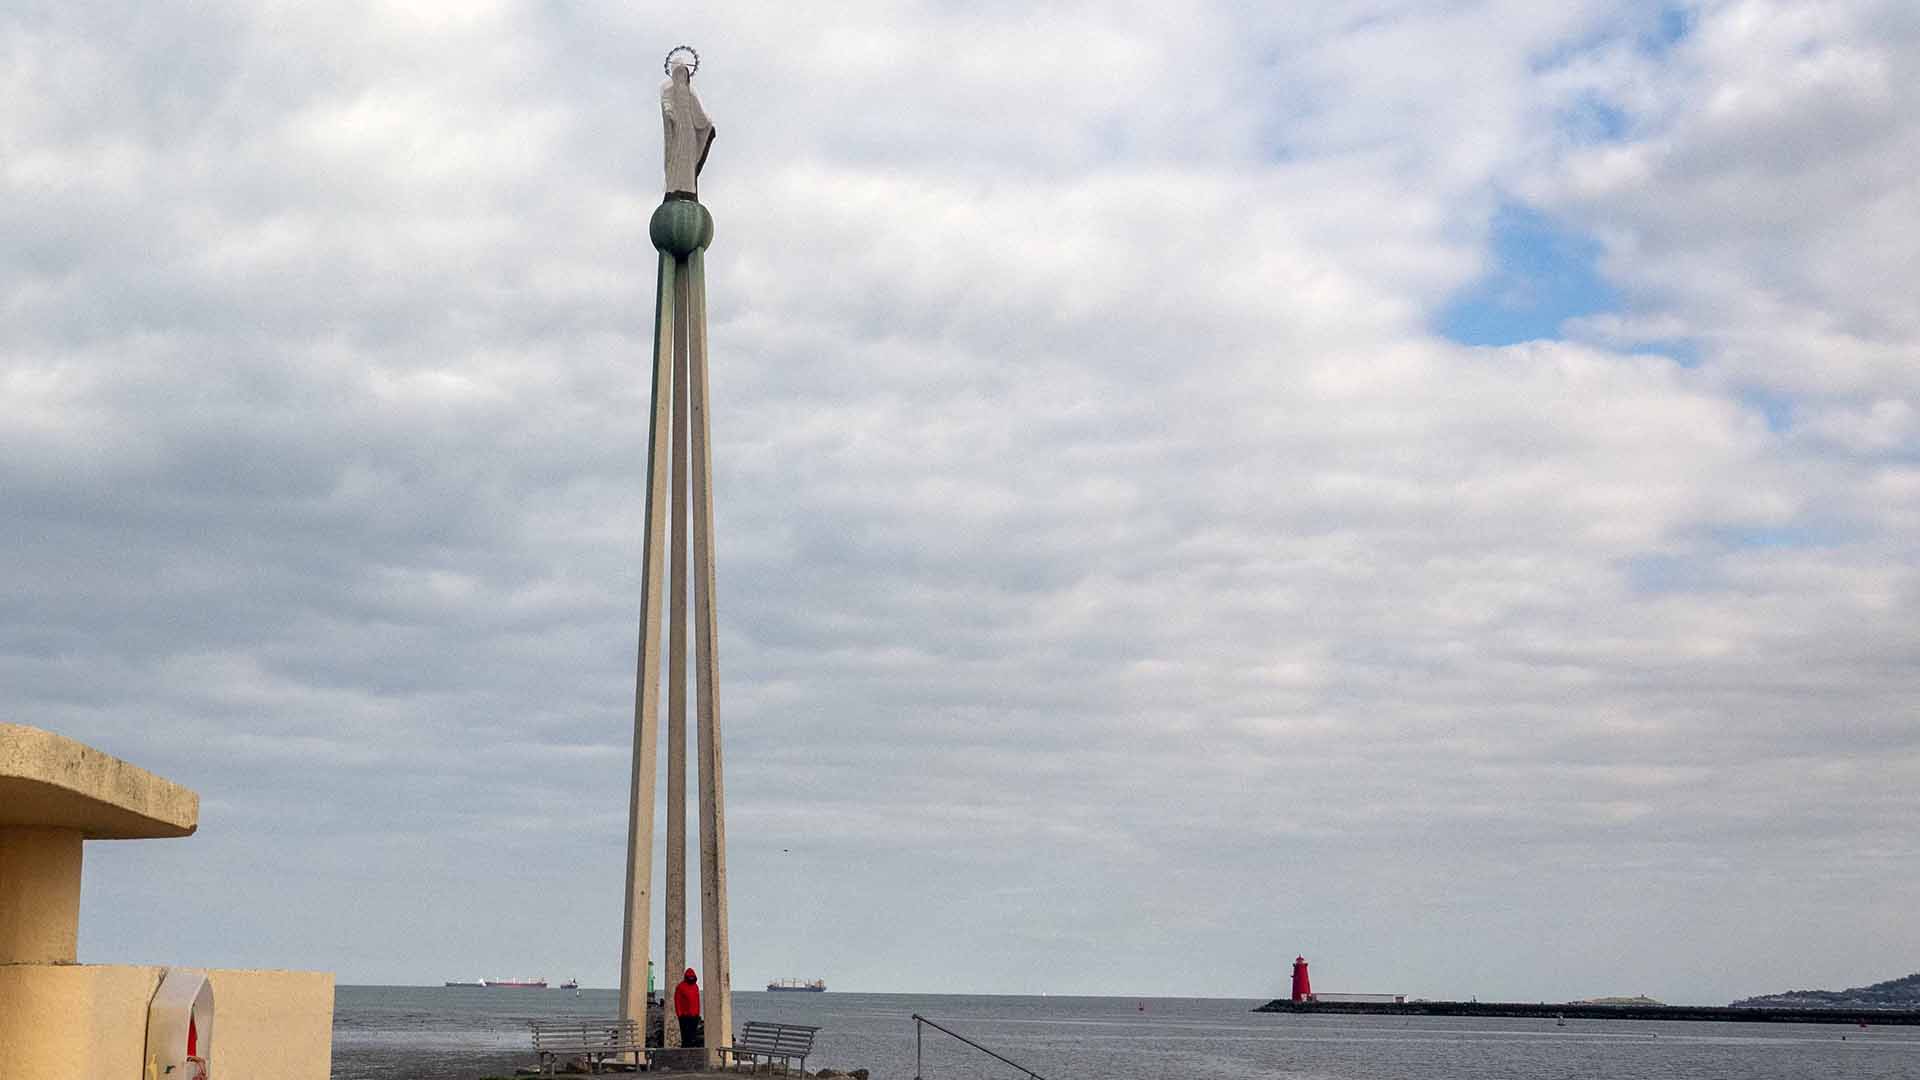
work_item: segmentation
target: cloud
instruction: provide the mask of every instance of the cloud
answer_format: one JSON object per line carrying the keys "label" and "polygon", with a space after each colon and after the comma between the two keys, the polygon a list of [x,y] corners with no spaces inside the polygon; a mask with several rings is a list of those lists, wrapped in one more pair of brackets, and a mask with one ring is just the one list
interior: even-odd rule
{"label": "cloud", "polygon": [[[1904,59],[1915,29],[1897,6],[1706,5],[1669,34],[1657,8],[1492,4],[1307,8],[1283,18],[1234,10],[855,8],[834,15],[714,6],[673,27],[617,6],[51,11],[0,21],[0,318],[1,682],[8,719],[61,729],[193,785],[208,799],[199,837],[90,855],[87,957],[329,967],[347,981],[430,981],[485,968],[613,978],[625,816],[657,160],[654,57],[682,39],[703,49],[700,89],[720,131],[702,193],[720,220],[711,262],[723,674],[736,978],[821,973],[846,988],[1126,992],[1267,993],[1299,951],[1349,985],[1527,999],[1615,991],[1717,1001],[1798,981],[1872,982],[1912,933],[1884,916],[1912,888],[1915,500],[1912,325],[1898,270],[1914,241]],[[1496,214],[1512,205],[1591,245],[1613,301],[1546,339],[1469,349],[1430,330],[1455,299],[1505,271]],[[132,916],[156,874],[194,886]]]}
{"label": "cloud", "polygon": [[1597,232],[1610,249],[1609,272],[1647,297],[1645,317],[1683,318],[1692,335],[1715,342],[1714,363],[1729,378],[1809,399],[1818,408],[1829,398],[1912,392],[1914,344],[1919,329],[1899,271],[1913,262],[1915,195],[1903,164],[1915,151],[1913,88],[1894,74],[1920,33],[1906,5],[1874,3],[1833,5],[1744,2],[1705,5],[1686,37],[1661,56],[1595,66],[1594,89],[1632,118],[1633,134],[1570,153],[1539,193]]}

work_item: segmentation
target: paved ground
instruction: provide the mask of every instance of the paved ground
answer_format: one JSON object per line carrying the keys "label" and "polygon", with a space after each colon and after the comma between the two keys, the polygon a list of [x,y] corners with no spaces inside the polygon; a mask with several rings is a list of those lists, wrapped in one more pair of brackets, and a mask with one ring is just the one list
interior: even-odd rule
{"label": "paved ground", "polygon": [[[674,1080],[738,1080],[751,1074],[744,1068],[737,1071],[683,1071],[663,1070],[647,1073],[602,1073],[597,1075],[670,1077]],[[814,1076],[812,1072],[804,1073],[797,1069],[791,1075],[796,1078]],[[513,1080],[507,1077],[482,1077],[481,1080]],[[560,1073],[561,1077],[581,1076],[586,1074]],[[762,1071],[761,1076],[769,1075]],[[781,1075],[776,1072],[774,1076]]]}

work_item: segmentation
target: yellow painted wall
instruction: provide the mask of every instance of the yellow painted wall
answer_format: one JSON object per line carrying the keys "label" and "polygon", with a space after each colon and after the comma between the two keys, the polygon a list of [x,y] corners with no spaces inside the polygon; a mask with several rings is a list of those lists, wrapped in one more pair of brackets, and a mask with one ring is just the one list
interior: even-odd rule
{"label": "yellow painted wall", "polygon": [[209,974],[215,1001],[215,1056],[210,1064],[211,1080],[328,1080],[330,1069],[335,980],[331,973],[270,970],[211,970]]}
{"label": "yellow painted wall", "polygon": [[80,1080],[137,1080],[141,1075],[147,1005],[158,985],[162,967],[54,965],[0,965],[0,1075],[10,1078],[70,1077]]}
{"label": "yellow painted wall", "polygon": [[[0,1078],[30,1080],[136,1080],[141,1076],[148,1006],[165,969],[157,966],[0,964]],[[211,1072],[214,1080],[326,1080],[330,1074],[333,978],[329,973],[274,971],[211,970],[215,1020]]]}

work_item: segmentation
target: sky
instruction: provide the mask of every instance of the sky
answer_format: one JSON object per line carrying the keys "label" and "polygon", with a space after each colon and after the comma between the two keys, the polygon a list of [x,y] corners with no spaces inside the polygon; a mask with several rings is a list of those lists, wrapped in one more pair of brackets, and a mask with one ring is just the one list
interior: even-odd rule
{"label": "sky", "polygon": [[718,135],[700,187],[718,225],[708,265],[733,983],[820,976],[836,990],[1273,997],[1305,954],[1319,990],[1532,1000],[1643,993],[1677,1003],[1870,983],[1920,967],[1920,308],[1920,9],[1905,0],[1214,4],[64,3],[0,0],[0,718],[73,736],[198,790],[202,824],[190,840],[88,845],[81,960],[329,969],[344,983],[424,983],[521,973],[613,986],[619,959],[655,260],[645,226],[660,197],[660,57],[689,42]]}

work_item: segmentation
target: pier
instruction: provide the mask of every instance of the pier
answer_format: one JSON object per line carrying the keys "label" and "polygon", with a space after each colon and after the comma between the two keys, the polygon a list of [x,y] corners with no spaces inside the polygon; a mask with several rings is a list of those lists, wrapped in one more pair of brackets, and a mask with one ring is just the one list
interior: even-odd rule
{"label": "pier", "polygon": [[1352,1014],[1406,1016],[1467,1016],[1511,1018],[1696,1021],[1750,1023],[1788,1023],[1894,1025],[1920,1025],[1920,1009],[1859,1010],[1708,1006],[1572,1004],[1422,1000],[1399,1002],[1330,1002],[1275,999],[1257,1008],[1256,1012],[1316,1015]]}

